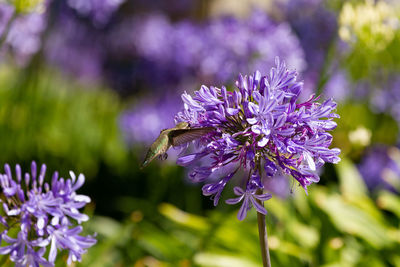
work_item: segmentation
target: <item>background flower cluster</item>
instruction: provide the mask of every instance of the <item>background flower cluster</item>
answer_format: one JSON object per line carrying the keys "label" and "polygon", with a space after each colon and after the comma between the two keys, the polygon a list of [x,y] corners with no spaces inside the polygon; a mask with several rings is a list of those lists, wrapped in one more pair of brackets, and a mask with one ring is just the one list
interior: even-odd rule
{"label": "background flower cluster", "polygon": [[[88,220],[88,216],[78,211],[91,201],[88,196],[75,193],[84,183],[85,179],[82,173],[77,177],[71,170],[70,174],[71,178],[65,179],[59,176],[58,172],[54,172],[51,183],[45,182],[46,164],[41,165],[39,175],[36,163],[32,161],[30,173],[23,173],[20,166],[16,165],[14,179],[10,167],[7,163],[4,167],[5,173],[0,175],[1,190],[4,197],[1,201],[4,215],[0,217],[0,221],[5,229],[1,234],[1,238],[5,243],[0,249],[0,254],[9,256],[11,261],[17,266],[54,266],[58,251],[63,250],[68,251],[67,264],[77,261],[81,261],[81,255],[87,252],[87,249],[96,243],[95,237],[79,235],[83,229],[80,224]],[[13,238],[9,233],[14,233],[17,229],[17,237]],[[48,250],[48,258],[43,257]]]}

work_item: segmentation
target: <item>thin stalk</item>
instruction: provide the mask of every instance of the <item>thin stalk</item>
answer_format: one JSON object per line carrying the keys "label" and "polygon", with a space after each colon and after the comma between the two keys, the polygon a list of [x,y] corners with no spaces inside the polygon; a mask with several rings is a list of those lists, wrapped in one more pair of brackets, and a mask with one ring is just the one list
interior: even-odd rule
{"label": "thin stalk", "polygon": [[[266,219],[264,214],[257,212],[258,229],[259,235],[260,245],[262,257],[263,265],[263,267],[271,267],[270,256],[269,252],[267,231],[266,224]],[[259,203],[262,205],[262,202]]]}
{"label": "thin stalk", "polygon": [[[260,245],[262,257],[263,265],[263,267],[271,267],[270,256],[269,252],[268,239],[266,224],[266,218],[264,214],[257,212],[257,216],[258,228]],[[260,162],[258,162],[257,166],[259,170],[261,176],[261,169]],[[264,206],[263,202],[257,199],[256,200],[260,205]],[[258,194],[263,194],[262,189],[258,189],[257,195]]]}

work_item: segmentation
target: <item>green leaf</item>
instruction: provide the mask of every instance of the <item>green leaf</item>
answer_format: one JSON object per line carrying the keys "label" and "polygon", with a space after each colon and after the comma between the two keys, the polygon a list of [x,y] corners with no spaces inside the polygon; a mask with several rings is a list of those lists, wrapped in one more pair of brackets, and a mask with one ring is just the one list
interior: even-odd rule
{"label": "green leaf", "polygon": [[395,214],[400,218],[400,199],[399,195],[396,195],[388,191],[381,191],[377,199],[377,205],[381,208],[389,211]]}
{"label": "green leaf", "polygon": [[365,240],[372,246],[376,248],[381,248],[390,245],[392,241],[388,234],[388,228],[373,216],[360,208],[346,201],[337,194],[328,195],[321,192],[320,191],[316,197],[316,202],[319,207],[328,214],[334,224],[338,229],[351,235],[355,235]]}
{"label": "green leaf", "polygon": [[159,206],[159,212],[171,220],[179,224],[187,227],[193,229],[201,231],[206,231],[208,230],[210,226],[206,219],[183,211],[170,204],[166,203],[164,203]]}
{"label": "green leaf", "polygon": [[182,259],[189,258],[192,254],[192,250],[187,244],[183,242],[176,236],[170,231],[168,232],[153,225],[149,223],[141,222],[141,231],[138,237],[138,244],[151,255],[155,256],[157,258],[164,261],[173,262],[178,261]]}
{"label": "green leaf", "polygon": [[318,244],[319,240],[319,235],[317,229],[314,228],[310,226],[303,224],[298,221],[292,220],[288,225],[287,230],[289,234],[295,238],[298,243],[305,247],[312,248],[316,246]]}
{"label": "green leaf", "polygon": [[77,265],[80,266],[87,266],[91,267],[102,266],[108,267],[115,266],[116,262],[121,261],[122,257],[119,250],[115,249],[117,245],[125,246],[130,239],[132,230],[134,226],[132,223],[122,224],[108,217],[96,216],[89,221],[88,230],[98,232],[97,239],[98,243],[91,248],[89,250],[87,254],[83,255],[83,261]]}
{"label": "green leaf", "polygon": [[351,161],[345,158],[343,158],[339,164],[335,165],[336,169],[337,169],[338,175],[340,182],[340,188],[342,192],[346,197],[353,198],[363,197],[367,195],[368,190],[360,174],[357,169]]}
{"label": "green leaf", "polygon": [[[234,254],[220,254],[208,252],[209,253],[199,253],[195,255],[194,259],[195,263],[199,265],[199,266],[216,267],[230,267],[234,266],[251,267],[259,267],[261,263],[256,263],[249,260],[244,257]],[[261,257],[260,260],[261,262]]]}
{"label": "green leaf", "polygon": [[371,216],[380,221],[380,222],[384,222],[383,216],[379,210],[376,205],[368,196],[368,191],[366,186],[361,175],[358,170],[355,166],[349,159],[343,158],[341,162],[336,166],[340,183],[340,188],[343,196],[345,200],[353,204],[363,210]]}

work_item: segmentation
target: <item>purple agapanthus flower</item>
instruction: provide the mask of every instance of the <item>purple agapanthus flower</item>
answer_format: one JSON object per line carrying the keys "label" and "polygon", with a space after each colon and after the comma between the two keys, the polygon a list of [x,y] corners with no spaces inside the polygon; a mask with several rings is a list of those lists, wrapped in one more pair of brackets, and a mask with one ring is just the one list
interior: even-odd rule
{"label": "purple agapanthus flower", "polygon": [[[131,108],[121,114],[120,122],[120,126],[125,136],[125,139],[129,145],[140,144],[150,145],[160,133],[160,129],[170,128],[174,126],[173,116],[180,110],[180,103],[179,98],[162,95],[160,97],[155,99],[154,97],[141,99]],[[177,96],[177,94],[170,92],[170,95]]]}
{"label": "purple agapanthus flower", "polygon": [[[238,220],[244,219],[249,208],[253,205],[258,212],[265,214],[265,210],[261,204],[272,196],[264,192],[263,180],[275,175],[277,171],[293,177],[306,191],[309,184],[320,180],[317,170],[326,162],[335,163],[340,161],[338,148],[329,149],[333,137],[327,132],[337,127],[333,119],[340,117],[333,112],[336,108],[336,103],[329,99],[320,104],[316,101],[320,98],[313,95],[305,102],[296,103],[303,88],[302,82],[296,81],[297,72],[286,69],[285,63],[276,58],[276,67],[272,68],[269,74],[263,76],[258,70],[252,75],[244,76],[240,75],[236,83],[237,90],[229,91],[224,87],[220,88],[203,86],[192,96],[186,93],[182,94],[184,109],[176,115],[176,122],[188,122],[191,128],[211,127],[215,129],[197,140],[199,151],[181,156],[176,163],[184,166],[193,165],[193,170],[189,176],[193,181],[215,180],[203,187],[203,194],[212,197],[216,206],[226,185],[240,169],[248,172],[248,177],[240,184],[246,185],[244,189],[236,186],[234,192],[240,197],[226,201],[229,205],[242,201],[242,206],[238,215]],[[232,170],[221,179],[216,173],[220,173],[222,169]]]}
{"label": "purple agapanthus flower", "polygon": [[387,81],[382,81],[385,79],[381,79],[378,86],[373,86],[369,85],[369,92],[369,97],[372,107],[375,112],[386,112],[392,115],[397,122],[400,127],[400,80],[399,75],[391,74]]}
{"label": "purple agapanthus flower", "polygon": [[110,19],[114,12],[116,12],[120,6],[125,0],[67,0],[68,6],[76,10],[81,16],[90,17],[92,21],[95,26],[100,27],[104,26]]}
{"label": "purple agapanthus flower", "polygon": [[400,164],[396,161],[396,157],[398,158],[400,154],[400,150],[396,147],[387,147],[382,145],[378,146],[376,145],[369,148],[362,159],[358,167],[359,170],[369,190],[372,191],[378,190],[383,188],[388,189],[394,191],[400,191],[393,185],[400,184]]}
{"label": "purple agapanthus flower", "polygon": [[[111,52],[115,51],[114,59],[123,53],[128,56],[135,56],[136,67],[130,71],[136,76],[132,80],[142,81],[146,88],[155,88],[164,89],[166,85],[176,87],[189,82],[195,85],[198,81],[209,82],[220,82],[230,84],[234,81],[231,73],[247,72],[256,69],[267,71],[269,65],[273,64],[275,55],[286,58],[287,62],[301,71],[306,68],[304,53],[297,38],[292,31],[288,23],[275,23],[266,13],[259,11],[253,11],[248,18],[240,19],[230,16],[208,19],[200,23],[189,19],[173,22],[164,14],[158,13],[137,16],[132,19],[123,21],[110,36]],[[125,62],[126,55],[121,61]]]}
{"label": "purple agapanthus flower", "polygon": [[21,13],[16,13],[15,9],[11,4],[0,3],[0,35],[4,35],[4,42],[0,48],[3,54],[6,52],[13,56],[16,62],[20,65],[26,65],[34,54],[38,52],[42,43],[41,36],[45,29],[46,25],[46,13],[42,12],[33,12],[25,14]]}
{"label": "purple agapanthus flower", "polygon": [[4,31],[7,27],[7,25],[12,16],[14,12],[14,9],[12,5],[4,3],[0,3],[0,34],[3,34]]}
{"label": "purple agapanthus flower", "polygon": [[320,0],[288,0],[279,8],[284,11],[286,19],[298,37],[302,48],[303,48],[307,62],[313,62],[307,66],[307,78],[315,83],[323,65],[329,48],[334,41],[337,33],[337,19],[335,13],[326,7],[326,1]]}
{"label": "purple agapanthus flower", "polygon": [[[68,265],[73,261],[80,261],[82,253],[97,242],[93,236],[83,236],[79,235],[82,230],[81,222],[88,221],[88,216],[78,211],[91,201],[87,196],[75,193],[83,184],[85,179],[82,173],[77,178],[74,173],[70,172],[71,179],[59,178],[58,173],[54,172],[51,183],[45,182],[46,164],[42,165],[38,176],[36,162],[31,163],[31,172],[23,174],[19,165],[14,169],[17,177],[13,178],[10,166],[5,164],[5,174],[0,174],[0,184],[2,197],[0,201],[2,205],[4,215],[0,222],[6,229],[0,233],[1,238],[7,245],[0,246],[0,254],[10,256],[10,260],[16,263],[16,266],[54,266],[57,253],[57,249],[69,251]],[[48,259],[44,258],[48,245],[50,247]],[[18,233],[16,239],[8,234],[14,233],[16,229]]]}

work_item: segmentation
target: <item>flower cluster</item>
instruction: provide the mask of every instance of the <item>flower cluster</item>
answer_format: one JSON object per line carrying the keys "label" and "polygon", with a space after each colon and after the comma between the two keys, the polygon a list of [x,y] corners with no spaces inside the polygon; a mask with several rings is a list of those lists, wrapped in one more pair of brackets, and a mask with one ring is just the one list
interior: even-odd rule
{"label": "flower cluster", "polygon": [[91,18],[95,26],[100,27],[104,26],[110,19],[113,14],[117,11],[120,6],[125,0],[67,0],[68,6],[76,10],[80,15]]}
{"label": "flower cluster", "polygon": [[[58,67],[62,70],[75,76],[76,78],[84,80],[99,80],[102,74],[103,54],[104,50],[102,40],[102,34],[100,30],[94,28],[90,24],[88,25],[78,19],[74,13],[69,8],[65,7],[65,3],[61,3],[60,11],[53,11],[56,18],[55,22],[51,27],[50,33],[44,44],[44,52],[47,62]],[[58,52],[63,50],[63,53]]]}
{"label": "flower cluster", "polygon": [[[175,87],[193,81],[232,83],[232,73],[246,72],[256,69],[267,71],[268,66],[273,63],[275,55],[286,58],[289,63],[301,71],[305,69],[306,65],[303,51],[297,38],[293,33],[288,23],[275,23],[264,12],[253,12],[248,18],[242,19],[228,16],[210,19],[204,21],[200,23],[192,20],[183,20],[173,23],[165,14],[154,14],[138,16],[130,20],[123,21],[113,32],[110,39],[111,48],[108,53],[115,51],[114,60],[121,58],[124,67],[127,67],[126,56],[134,57],[137,66],[132,66],[131,74],[136,74],[134,81],[139,81],[147,88],[151,87],[156,88]],[[119,72],[114,75],[126,75],[126,72]],[[124,77],[113,77],[115,81]],[[109,69],[108,76],[114,69]],[[120,57],[123,53],[126,57]]]}
{"label": "flower cluster", "polygon": [[[70,172],[71,179],[59,178],[58,172],[53,173],[51,184],[44,181],[46,169],[46,165],[42,165],[38,176],[36,162],[31,163],[31,173],[22,174],[21,167],[17,164],[15,170],[17,177],[13,178],[10,166],[5,164],[5,174],[0,174],[1,200],[3,210],[0,217],[0,223],[6,228],[1,233],[1,238],[7,245],[0,246],[0,254],[9,255],[10,259],[18,266],[54,266],[58,250],[67,250],[69,254],[68,259],[68,264],[74,261],[80,261],[83,253],[97,242],[93,236],[84,236],[80,235],[83,229],[80,223],[89,220],[88,216],[79,212],[80,209],[90,202],[90,198],[84,195],[78,195],[75,191],[82,186],[85,180],[83,173],[76,177],[74,173]],[[49,248],[47,260],[44,256],[48,247]]]}
{"label": "flower cluster", "polygon": [[306,62],[312,62],[312,64],[308,64],[306,72],[305,79],[307,82],[307,90],[311,90],[312,87],[315,87],[323,65],[330,47],[335,41],[335,37],[338,31],[337,20],[335,13],[327,8],[326,7],[326,1],[320,0],[289,0],[279,5],[284,12],[286,19],[298,37],[305,54]]}
{"label": "flower cluster", "polygon": [[16,12],[14,7],[8,4],[0,3],[0,35],[8,34],[2,38],[5,38],[4,43],[1,48],[3,53],[6,51],[11,53],[18,64],[23,65],[27,64],[32,56],[40,50],[41,43],[41,36],[44,31],[46,24],[46,13],[34,12],[23,14],[13,14]]}
{"label": "flower cluster", "polygon": [[304,85],[296,80],[297,73],[286,68],[285,64],[276,58],[276,67],[271,69],[269,75],[262,76],[258,70],[253,75],[245,76],[240,75],[236,83],[238,90],[229,91],[223,86],[222,88],[202,86],[200,90],[195,92],[194,97],[186,93],[182,94],[184,109],[176,115],[175,122],[188,122],[191,127],[214,127],[214,130],[198,140],[199,151],[179,157],[177,163],[183,166],[194,165],[189,175],[193,181],[201,181],[218,178],[218,180],[203,186],[203,194],[212,197],[216,206],[224,188],[239,169],[249,171],[244,181],[245,188],[235,187],[234,192],[239,198],[226,201],[229,205],[244,200],[238,215],[239,220],[245,219],[247,209],[254,206],[258,212],[266,214],[266,209],[260,204],[271,197],[269,193],[263,194],[263,179],[282,173],[291,176],[306,190],[309,184],[320,181],[316,170],[326,162],[337,163],[341,159],[337,156],[341,153],[338,148],[329,149],[333,137],[327,131],[333,130],[337,126],[333,119],[340,117],[333,112],[337,104],[330,99],[320,103],[316,102],[319,97],[311,96],[306,102],[296,103]]}
{"label": "flower cluster", "polygon": [[123,131],[126,142],[131,145],[138,144],[143,144],[150,145],[155,140],[161,129],[170,128],[174,126],[174,121],[170,118],[180,110],[180,102],[178,97],[177,99],[177,94],[169,93],[174,96],[174,97],[163,95],[160,96],[151,100],[147,99],[142,99],[135,105],[121,114],[120,119],[120,127]]}
{"label": "flower cluster", "polygon": [[370,86],[364,89],[369,91],[369,100],[371,103],[373,110],[377,112],[386,112],[392,115],[392,116],[397,122],[400,127],[400,79],[398,75],[392,74],[386,79],[388,80],[381,79],[379,85],[375,88],[370,85]]}
{"label": "flower cluster", "polygon": [[400,156],[400,150],[396,147],[377,146],[373,146],[369,148],[358,166],[360,172],[369,190],[372,191],[377,190],[383,188],[398,192],[399,188],[394,185],[400,184],[400,166],[399,162]]}
{"label": "flower cluster", "polygon": [[[277,24],[273,23],[265,13],[259,12],[253,12],[248,19],[239,19],[232,17],[225,17],[209,20],[202,24],[184,21],[172,25],[167,19],[162,16],[158,15],[139,20],[134,25],[132,32],[136,32],[133,43],[139,55],[158,63],[163,62],[169,66],[174,65],[174,70],[179,69],[186,72],[194,71],[197,77],[212,81],[231,82],[231,73],[244,72],[255,68],[266,72],[268,64],[273,62],[275,54],[288,59],[289,63],[302,71],[305,66],[304,56],[298,40],[292,33],[289,25],[285,23]],[[228,38],[231,42],[225,42]]]}

